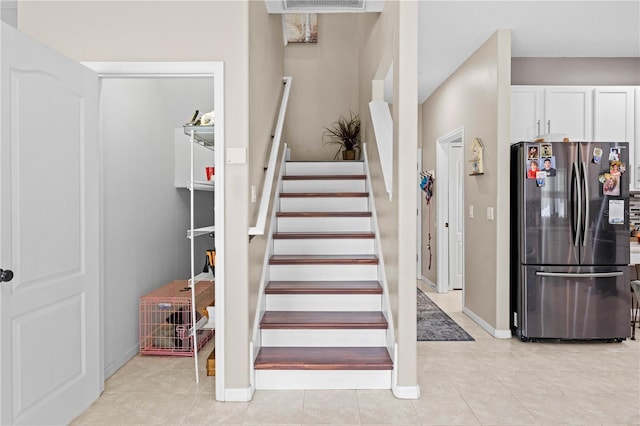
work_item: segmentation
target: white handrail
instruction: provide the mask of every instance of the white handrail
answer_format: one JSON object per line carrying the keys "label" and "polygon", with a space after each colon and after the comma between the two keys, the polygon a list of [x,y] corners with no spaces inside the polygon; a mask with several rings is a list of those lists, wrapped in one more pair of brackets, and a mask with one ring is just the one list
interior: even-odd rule
{"label": "white handrail", "polygon": [[291,85],[292,77],[287,76],[283,78],[284,88],[281,104],[274,135],[267,169],[262,191],[256,226],[249,228],[249,236],[264,235],[266,224],[266,220],[271,193],[274,179],[277,160],[282,134]]}

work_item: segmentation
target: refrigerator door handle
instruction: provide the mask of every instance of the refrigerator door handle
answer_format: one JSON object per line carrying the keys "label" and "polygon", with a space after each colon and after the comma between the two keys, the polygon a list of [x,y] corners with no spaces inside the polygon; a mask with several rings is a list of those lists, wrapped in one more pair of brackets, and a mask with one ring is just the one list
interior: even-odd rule
{"label": "refrigerator door handle", "polygon": [[582,246],[586,247],[587,243],[589,223],[589,186],[587,176],[587,166],[585,162],[581,162],[581,175],[582,185],[583,193],[582,191],[584,210],[583,209],[584,214],[582,230]]}
{"label": "refrigerator door handle", "polygon": [[549,277],[573,277],[594,278],[598,278],[617,277],[625,274],[621,271],[615,271],[617,272],[595,273],[564,273],[542,272],[536,272],[536,276]]}
{"label": "refrigerator door handle", "polygon": [[572,163],[571,186],[571,193],[572,209],[571,213],[573,245],[577,247],[581,239],[582,204],[582,199],[581,188],[578,181],[580,179],[580,175],[577,163]]}

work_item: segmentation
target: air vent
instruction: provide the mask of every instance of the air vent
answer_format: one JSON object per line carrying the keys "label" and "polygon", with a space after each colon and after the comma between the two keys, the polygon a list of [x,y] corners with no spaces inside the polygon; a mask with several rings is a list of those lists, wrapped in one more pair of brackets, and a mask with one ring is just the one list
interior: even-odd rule
{"label": "air vent", "polygon": [[303,11],[309,9],[345,9],[360,10],[364,9],[365,0],[284,0],[284,8],[287,10],[294,10],[292,9]]}
{"label": "air vent", "polygon": [[268,12],[277,14],[296,13],[352,13],[375,12],[382,12],[384,5],[384,0],[265,0]]}

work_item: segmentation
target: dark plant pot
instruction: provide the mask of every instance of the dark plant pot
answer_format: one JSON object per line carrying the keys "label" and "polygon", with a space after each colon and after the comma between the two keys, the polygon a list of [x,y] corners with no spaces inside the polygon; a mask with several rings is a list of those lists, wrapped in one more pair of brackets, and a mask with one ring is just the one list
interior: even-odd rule
{"label": "dark plant pot", "polygon": [[356,150],[344,150],[343,153],[343,160],[355,160],[356,158]]}

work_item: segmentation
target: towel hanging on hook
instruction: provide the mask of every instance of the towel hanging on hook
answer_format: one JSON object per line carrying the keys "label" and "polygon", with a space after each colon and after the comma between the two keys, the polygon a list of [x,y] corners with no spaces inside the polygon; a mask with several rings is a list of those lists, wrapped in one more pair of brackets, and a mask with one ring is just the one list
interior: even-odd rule
{"label": "towel hanging on hook", "polygon": [[433,194],[433,184],[434,182],[433,173],[424,171],[420,173],[421,176],[420,187],[425,193],[425,198],[428,205],[430,202],[430,200]]}
{"label": "towel hanging on hook", "polygon": [[434,177],[432,171],[423,171],[419,174],[421,175],[420,187],[425,193],[425,197],[428,207],[428,218],[427,220],[429,229],[428,230],[428,240],[427,247],[429,254],[429,259],[428,268],[430,271],[432,264],[431,234],[431,222],[430,201],[433,194]]}

